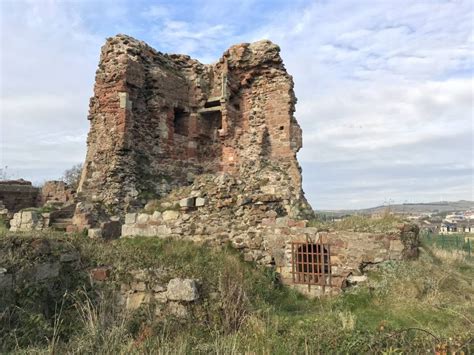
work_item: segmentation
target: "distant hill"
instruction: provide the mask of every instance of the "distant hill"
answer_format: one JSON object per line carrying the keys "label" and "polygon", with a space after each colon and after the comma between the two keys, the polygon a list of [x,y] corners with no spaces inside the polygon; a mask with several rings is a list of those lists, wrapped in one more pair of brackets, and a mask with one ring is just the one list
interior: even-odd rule
{"label": "distant hill", "polygon": [[353,210],[316,210],[317,213],[327,213],[336,215],[355,214],[370,214],[383,213],[388,207],[392,212],[399,213],[425,213],[429,212],[433,213],[444,212],[461,211],[470,209],[474,209],[474,201],[461,200],[456,202],[446,201],[423,203],[410,203],[387,205],[383,205],[365,209]]}

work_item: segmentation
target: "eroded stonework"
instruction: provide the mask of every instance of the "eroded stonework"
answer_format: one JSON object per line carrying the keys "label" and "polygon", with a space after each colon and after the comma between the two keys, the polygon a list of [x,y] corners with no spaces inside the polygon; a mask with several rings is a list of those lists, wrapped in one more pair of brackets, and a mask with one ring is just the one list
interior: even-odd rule
{"label": "eroded stonework", "polygon": [[287,201],[292,210],[287,212],[295,215],[309,209],[301,188],[301,176],[296,154],[302,145],[301,130],[293,115],[296,101],[292,78],[286,71],[279,53],[279,47],[268,40],[231,46],[217,63],[207,66],[187,56],[162,54],[144,43],[122,34],[108,39],[102,50],[89,116],[91,127],[88,138],[88,150],[79,187],[80,195],[86,200],[98,202],[117,212],[135,209],[152,197],[162,197],[176,187],[189,185],[197,175],[225,173],[244,179],[251,174],[274,175],[284,182],[273,194]]}
{"label": "eroded stonework", "polygon": [[[296,155],[302,144],[301,130],[293,115],[296,101],[292,78],[286,71],[276,45],[267,40],[230,47],[216,64],[204,65],[187,56],[163,54],[130,37],[119,35],[109,39],[102,49],[101,58],[96,78],[95,92],[90,104],[91,128],[88,139],[88,150],[79,187],[77,204],[72,222],[76,230],[89,229],[89,236],[94,238],[137,237],[173,238],[215,245],[231,245],[242,253],[245,259],[274,269],[284,283],[312,296],[341,291],[348,283],[363,279],[363,268],[367,265],[417,256],[418,230],[403,224],[389,233],[326,232],[307,226],[312,213],[302,191],[301,174]],[[295,243],[304,243],[327,252],[326,265],[318,264],[308,266],[308,253],[302,256],[307,263],[295,270],[295,255],[292,249]],[[306,272],[308,268],[326,270],[317,279],[318,284],[310,287],[294,281],[295,271]],[[141,302],[146,295],[141,294],[134,304]]]}

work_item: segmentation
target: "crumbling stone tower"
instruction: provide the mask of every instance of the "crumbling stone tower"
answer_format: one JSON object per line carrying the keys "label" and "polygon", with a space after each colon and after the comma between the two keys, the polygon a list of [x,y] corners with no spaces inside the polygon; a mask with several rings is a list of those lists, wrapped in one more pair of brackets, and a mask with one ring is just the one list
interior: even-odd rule
{"label": "crumbling stone tower", "polygon": [[118,35],[108,39],[102,50],[93,96],[90,102],[90,115],[91,127],[88,138],[88,150],[78,191],[84,198],[123,210],[132,209],[148,198],[163,196],[175,187],[186,185],[197,175],[207,173],[215,174],[226,173],[247,181],[249,176],[270,176],[269,192],[287,201],[292,214],[296,214],[307,206],[302,190],[300,169],[295,155],[302,145],[301,130],[293,114],[296,100],[291,77],[286,71],[279,53],[279,47],[267,40],[231,46],[216,64],[204,65],[188,56],[162,54],[144,43],[125,35]]}

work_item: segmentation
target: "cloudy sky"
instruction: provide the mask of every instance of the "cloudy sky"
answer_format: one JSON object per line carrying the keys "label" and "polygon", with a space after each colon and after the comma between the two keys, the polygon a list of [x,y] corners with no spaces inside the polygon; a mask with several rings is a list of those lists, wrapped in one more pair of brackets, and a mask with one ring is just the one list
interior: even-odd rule
{"label": "cloudy sky", "polygon": [[195,1],[89,0],[78,1],[30,0],[0,0],[1,40],[0,71],[0,167],[8,166],[7,173],[12,177],[22,177],[37,182],[59,178],[66,168],[84,160],[89,123],[86,118],[101,46],[108,37],[122,32],[147,42],[160,51],[188,54],[206,63],[212,63],[232,44],[267,38],[280,45],[287,69],[294,77],[298,100],[296,116],[303,129],[304,148],[299,153],[306,194],[313,207],[319,209],[362,208],[386,203],[473,199],[473,55],[474,47],[473,26],[474,16],[473,1],[349,0],[319,1],[283,0]]}

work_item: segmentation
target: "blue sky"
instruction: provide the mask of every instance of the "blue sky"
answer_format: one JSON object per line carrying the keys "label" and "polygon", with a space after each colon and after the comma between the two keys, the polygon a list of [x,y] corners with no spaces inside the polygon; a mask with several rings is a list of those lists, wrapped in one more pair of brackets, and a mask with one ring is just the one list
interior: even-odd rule
{"label": "blue sky", "polygon": [[267,38],[280,45],[287,69],[294,78],[298,102],[295,114],[303,130],[303,148],[299,153],[306,195],[315,209],[361,208],[393,202],[473,199],[473,58],[474,44],[473,29],[474,13],[472,1],[249,1],[96,1],[1,0],[0,5],[1,32],[0,83],[0,166],[8,166],[9,175],[39,182],[59,178],[65,169],[84,160],[89,123],[86,118],[101,46],[107,37],[121,32],[145,41],[160,51],[188,54],[206,63],[214,62],[232,44]]}

